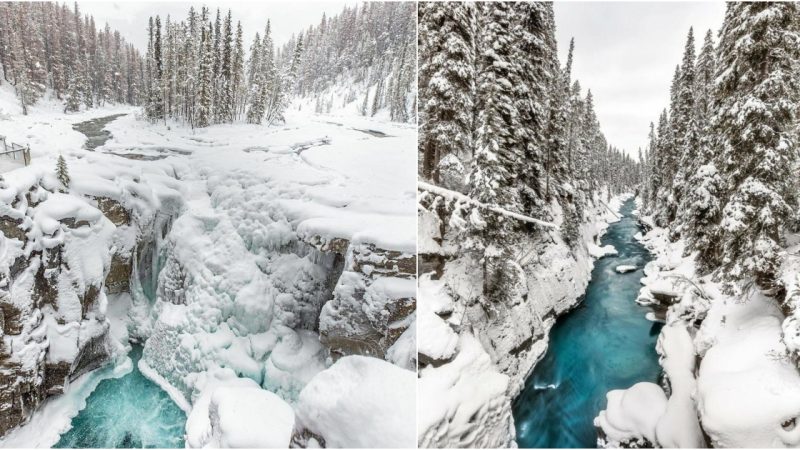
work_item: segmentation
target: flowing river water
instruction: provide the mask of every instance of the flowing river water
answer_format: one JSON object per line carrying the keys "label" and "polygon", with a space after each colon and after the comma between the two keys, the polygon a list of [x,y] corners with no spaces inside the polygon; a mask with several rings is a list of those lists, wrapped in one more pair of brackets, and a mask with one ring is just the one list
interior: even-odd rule
{"label": "flowing river water", "polygon": [[[633,237],[641,230],[633,212],[636,203],[631,198],[621,208],[622,219],[610,225],[602,240],[602,245],[614,245],[619,255],[605,257],[596,261],[590,282],[578,307],[560,318],[551,330],[549,346],[545,355],[535,368],[513,406],[518,446],[527,448],[596,447],[597,434],[592,420],[606,405],[606,392],[615,389],[627,388],[640,381],[657,382],[661,372],[655,345],[661,325],[644,319],[647,309],[635,303],[643,274],[643,267],[651,258],[650,253]],[[637,270],[622,274],[614,270],[620,265],[635,265]]]}
{"label": "flowing river water", "polygon": [[142,346],[134,345],[129,355],[133,361],[133,371],[122,377],[103,380],[87,399],[86,405],[72,421],[72,427],[63,435],[53,448],[184,448],[184,430],[186,415],[160,387],[142,375],[137,365],[142,353]]}

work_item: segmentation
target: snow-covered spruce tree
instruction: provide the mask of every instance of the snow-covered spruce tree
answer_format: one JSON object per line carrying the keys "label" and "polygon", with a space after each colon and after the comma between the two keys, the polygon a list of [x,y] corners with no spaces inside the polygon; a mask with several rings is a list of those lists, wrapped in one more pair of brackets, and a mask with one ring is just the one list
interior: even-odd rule
{"label": "snow-covered spruce tree", "polygon": [[[493,3],[478,3],[480,40],[487,43],[479,54],[479,69],[476,93],[478,104],[478,122],[476,147],[469,179],[470,195],[482,203],[498,206],[510,211],[521,212],[522,208],[518,187],[518,183],[525,156],[525,147],[517,140],[516,131],[520,129],[519,114],[514,97],[517,93],[515,87],[521,83],[520,66],[513,59],[515,54],[513,37],[518,18],[513,2],[497,2]],[[484,277],[483,290],[484,298],[493,301],[503,301],[510,287],[515,281],[507,277],[517,272],[508,268],[509,258],[508,249],[501,245],[520,224],[501,214],[486,214],[481,227],[477,228],[474,249],[481,255]]]}
{"label": "snow-covered spruce tree", "polygon": [[[581,97],[581,86],[579,81],[575,80],[570,88],[570,93],[568,109],[567,140],[567,170],[571,175],[571,181],[576,182],[574,175],[580,147],[580,140],[582,131],[583,107],[583,100]],[[571,69],[571,61],[568,60],[568,65]]]}
{"label": "snow-covered spruce tree", "polygon": [[214,56],[213,52],[212,35],[211,25],[209,23],[208,27],[203,29],[201,37],[201,49],[199,70],[198,77],[198,92],[197,99],[198,101],[196,123],[196,127],[205,127],[211,124],[213,111],[212,109],[213,95],[213,60]]}
{"label": "snow-covered spruce tree", "polygon": [[244,112],[245,99],[247,94],[246,87],[246,80],[244,74],[244,65],[245,57],[243,43],[243,30],[240,22],[237,22],[237,27],[233,53],[231,73],[231,91],[233,111],[232,112],[232,121],[237,120]]}
{"label": "snow-covered spruce tree", "polygon": [[673,122],[673,127],[675,138],[675,150],[678,163],[676,172],[672,184],[674,204],[678,205],[674,215],[675,220],[671,225],[671,235],[674,240],[680,235],[681,217],[677,212],[686,206],[684,196],[693,189],[689,184],[689,180],[699,167],[697,158],[700,141],[700,130],[697,118],[696,99],[696,91],[697,87],[695,65],[695,43],[693,29],[690,28],[687,38],[677,87],[676,100]]}
{"label": "snow-covered spruce tree", "polygon": [[[515,133],[520,128],[519,115],[514,98],[517,92],[515,88],[521,81],[520,66],[511,59],[515,56],[512,30],[515,26],[515,8],[508,2],[478,4],[480,13],[482,41],[492,43],[481,48],[476,96],[478,101],[477,143],[469,182],[472,196],[484,203],[496,205],[511,211],[522,211],[517,182],[525,155],[524,150]],[[500,233],[505,226],[498,223],[496,229]]]}
{"label": "snow-covered spruce tree", "polygon": [[716,67],[716,62],[715,49],[712,31],[708,30],[705,36],[702,47],[697,59],[696,70],[696,84],[695,91],[696,99],[695,104],[697,111],[697,119],[702,133],[707,132],[708,122],[708,116],[710,109],[712,92],[713,92]]}
{"label": "snow-covered spruce tree", "polygon": [[547,126],[550,103],[556,103],[551,99],[557,79],[558,65],[554,33],[555,27],[553,16],[552,4],[544,2],[525,2],[514,5],[521,24],[514,28],[519,35],[515,40],[519,43],[513,47],[512,61],[518,64],[519,81],[515,86],[515,97],[519,128],[516,132],[516,138],[524,150],[524,169],[520,174],[521,187],[520,191],[522,211],[527,215],[540,216],[546,201],[547,191],[547,154],[552,149],[548,144],[548,139],[554,138],[545,136]]}
{"label": "snow-covered spruce tree", "polygon": [[[561,200],[562,207],[566,205],[565,199],[571,204],[574,193],[571,186],[566,183],[569,179],[568,158],[570,115],[570,92],[571,75],[574,47],[574,37],[570,42],[569,52],[566,65],[563,70],[555,72],[552,78],[552,86],[550,97],[548,127],[546,132],[547,142],[545,162],[546,179],[545,184],[545,198],[548,202],[553,194],[558,195]],[[550,57],[555,57],[555,51]],[[556,59],[555,64],[559,64]]]}
{"label": "snow-covered spruce tree", "polygon": [[264,100],[265,117],[267,124],[272,124],[279,120],[282,120],[284,111],[288,106],[288,101],[289,95],[285,90],[282,77],[280,76],[275,64],[275,54],[274,45],[271,35],[271,26],[268,20],[263,39],[262,44],[261,70],[264,82],[260,94]]}
{"label": "snow-covered spruce tree", "polygon": [[659,122],[658,134],[659,142],[659,149],[661,156],[662,184],[659,188],[657,200],[657,212],[656,223],[662,227],[669,227],[674,221],[678,207],[675,194],[673,190],[673,186],[680,162],[680,155],[677,140],[676,121],[680,90],[681,68],[679,64],[675,69],[670,89],[670,104],[668,112],[663,112]]}
{"label": "snow-covered spruce tree", "polygon": [[161,43],[160,19],[157,15],[155,18],[150,17],[148,28],[148,48],[146,57],[147,65],[147,98],[145,108],[145,115],[150,121],[154,122],[164,118],[163,109],[163,94],[161,82],[162,78],[163,67]]}
{"label": "snow-covered spruce tree", "polygon": [[711,103],[714,83],[715,59],[712,36],[710,30],[706,35],[700,54],[697,59],[695,98],[696,118],[700,136],[698,152],[693,160],[688,162],[690,167],[686,171],[689,175],[684,201],[680,210],[680,219],[683,229],[682,235],[687,239],[686,251],[697,251],[697,263],[698,271],[703,274],[709,273],[718,263],[718,253],[714,244],[718,237],[721,208],[721,196],[724,188],[717,166],[715,135],[710,128],[709,116],[712,110]]}
{"label": "snow-covered spruce tree", "polygon": [[657,199],[658,191],[661,186],[663,173],[661,169],[661,156],[655,126],[651,121],[648,137],[648,167],[647,190],[646,189],[647,196],[645,201],[647,206],[647,211],[653,212],[657,206]]}
{"label": "snow-covered spruce tree", "polygon": [[68,171],[67,165],[63,155],[59,154],[56,167],[56,175],[59,181],[64,189],[68,189],[71,181]]}
{"label": "snow-covered spruce tree", "polygon": [[248,97],[247,122],[251,124],[260,124],[264,114],[264,103],[266,99],[263,94],[263,90],[265,82],[265,75],[263,72],[261,59],[262,59],[261,39],[259,33],[256,34],[250,49],[249,70],[249,76],[250,92]]}
{"label": "snow-covered spruce tree", "polygon": [[234,57],[233,29],[231,11],[229,10],[225,18],[223,27],[221,49],[221,63],[219,79],[219,104],[218,121],[232,123],[235,109],[234,101],[233,62]]}
{"label": "snow-covered spruce tree", "polygon": [[[781,286],[777,279],[784,228],[797,207],[797,142],[798,108],[800,104],[800,6],[796,3],[729,3],[721,32],[717,60],[717,88],[714,99],[714,132],[718,134],[722,178],[726,183],[727,201],[723,209],[721,222],[722,268],[726,279],[733,282],[748,279],[755,281],[761,288],[777,292]],[[740,285],[732,283],[728,286],[735,291]]]}
{"label": "snow-covered spruce tree", "polygon": [[212,60],[211,85],[212,123],[221,123],[220,111],[222,110],[221,86],[223,81],[221,76],[222,70],[222,25],[221,10],[217,8],[214,23],[210,24],[212,32],[211,47]]}
{"label": "snow-covered spruce tree", "polygon": [[[476,31],[475,4],[460,2],[424,2],[419,4],[419,89],[424,100],[420,109],[419,147],[422,177],[440,183],[440,161],[449,156],[454,159],[453,164],[463,166],[472,160],[475,84],[475,35]],[[452,180],[444,185],[449,188],[462,188],[463,181]]]}
{"label": "snow-covered spruce tree", "polygon": [[592,167],[592,154],[596,148],[595,146],[598,140],[599,126],[594,108],[593,94],[589,89],[585,98],[580,104],[582,108],[576,112],[579,116],[579,125],[577,145],[574,155],[574,169],[575,179],[584,192],[588,193],[592,191],[593,178],[590,175]]}

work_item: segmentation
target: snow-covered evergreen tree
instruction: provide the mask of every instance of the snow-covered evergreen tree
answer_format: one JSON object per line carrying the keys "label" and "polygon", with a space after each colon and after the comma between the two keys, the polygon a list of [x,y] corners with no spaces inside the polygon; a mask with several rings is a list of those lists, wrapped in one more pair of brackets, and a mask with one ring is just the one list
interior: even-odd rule
{"label": "snow-covered evergreen tree", "polygon": [[71,180],[68,172],[68,168],[65,160],[63,155],[59,154],[56,167],[56,175],[58,180],[65,189],[69,188]]}
{"label": "snow-covered evergreen tree", "polygon": [[201,49],[199,70],[198,77],[198,104],[197,111],[196,126],[201,127],[205,127],[211,124],[213,112],[213,69],[214,52],[211,26],[210,24],[201,32]]}
{"label": "snow-covered evergreen tree", "polygon": [[[515,10],[512,4],[504,2],[491,3],[479,3],[480,17],[481,41],[493,43],[481,50],[476,94],[478,104],[477,139],[469,182],[472,196],[485,203],[497,205],[511,211],[522,211],[517,181],[520,174],[525,152],[523,145],[517,140],[516,131],[520,129],[519,114],[514,100],[517,93],[515,89],[521,82],[520,66],[513,59],[516,54],[512,31],[515,27]],[[488,225],[494,232],[501,233],[505,227],[499,223]]]}
{"label": "snow-covered evergreen tree", "polygon": [[680,220],[679,210],[687,191],[692,189],[688,182],[692,174],[697,171],[697,159],[700,142],[700,130],[697,118],[696,99],[695,43],[693,29],[689,29],[677,87],[676,100],[673,122],[673,128],[675,136],[675,152],[678,164],[672,181],[673,199],[669,207],[676,207],[675,212],[669,214],[679,223],[673,224],[673,238],[677,237]]}
{"label": "snow-covered evergreen tree", "polygon": [[[472,158],[475,84],[475,35],[476,31],[475,4],[461,2],[420,2],[419,89],[424,100],[420,109],[419,141],[421,176],[439,182],[439,162],[449,154],[458,159],[460,164],[468,164]],[[447,185],[452,188],[457,186]]]}
{"label": "snow-covered evergreen tree", "polygon": [[725,275],[730,280],[753,279],[763,289],[775,288],[784,228],[797,206],[797,178],[794,169],[797,163],[797,122],[800,103],[800,23],[800,6],[795,3],[729,3],[721,33],[718,53],[717,87],[714,106],[716,113],[713,126],[718,135],[722,177],[727,185],[727,200],[723,210],[721,223],[722,263]]}

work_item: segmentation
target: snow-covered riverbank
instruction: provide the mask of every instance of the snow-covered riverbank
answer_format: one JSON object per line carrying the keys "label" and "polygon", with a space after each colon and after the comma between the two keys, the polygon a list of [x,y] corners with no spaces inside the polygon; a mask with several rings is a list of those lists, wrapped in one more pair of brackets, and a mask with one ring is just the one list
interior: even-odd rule
{"label": "snow-covered riverbank", "polygon": [[743,297],[733,297],[723,293],[720,284],[708,277],[697,277],[693,255],[684,255],[684,242],[669,242],[667,230],[655,227],[645,218],[652,228],[641,240],[656,257],[646,266],[639,301],[666,311],[666,324],[661,333],[657,346],[670,388],[666,394],[657,386],[637,385],[625,391],[610,391],[608,409],[599,416],[596,423],[605,434],[604,445],[613,446],[644,440],[661,447],[700,447],[711,445],[718,447],[790,447],[800,445],[800,429],[795,425],[800,418],[800,373],[790,357],[782,332],[784,316],[776,300],[754,289]]}

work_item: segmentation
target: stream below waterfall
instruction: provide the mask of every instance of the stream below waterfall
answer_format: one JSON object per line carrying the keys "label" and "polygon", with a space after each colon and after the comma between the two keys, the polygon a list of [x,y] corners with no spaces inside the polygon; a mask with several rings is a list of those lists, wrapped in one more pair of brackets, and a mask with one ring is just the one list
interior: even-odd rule
{"label": "stream below waterfall", "polygon": [[[548,349],[542,360],[537,365],[513,405],[518,447],[534,448],[597,447],[597,433],[593,425],[593,419],[606,405],[606,392],[615,389],[623,389],[642,381],[657,382],[661,372],[655,347],[661,324],[650,322],[645,317],[647,309],[635,303],[643,274],[643,267],[651,258],[649,251],[633,238],[641,230],[633,213],[635,202],[632,198],[623,204],[621,221],[611,223],[600,245],[614,245],[619,255],[607,256],[596,261],[586,291],[577,308],[559,318],[551,331]],[[635,265],[637,270],[622,274],[615,271],[618,265]]]}
{"label": "stream below waterfall", "polygon": [[72,419],[71,428],[62,436],[53,448],[184,448],[184,432],[186,415],[160,387],[142,375],[138,368],[138,362],[142,354],[141,345],[134,344],[129,355],[133,361],[133,370],[122,377],[103,380],[86,400],[86,406]]}
{"label": "stream below waterfall", "polygon": [[[85,405],[72,420],[70,429],[61,436],[54,448],[184,448],[186,415],[162,388],[142,374],[137,366],[143,352],[143,345],[131,343],[132,348],[128,355],[134,366],[131,372],[119,378],[111,378],[101,381],[87,399]],[[164,257],[159,250],[159,241],[165,237],[175,216],[165,213],[157,213],[153,238],[136,257],[135,269],[130,277],[138,279],[137,287],[148,301],[155,301],[158,275],[164,263]],[[108,123],[126,114],[118,114],[75,124],[73,128],[87,136],[85,149],[93,151],[113,136],[104,128]],[[110,305],[109,308],[116,308],[122,305]]]}

